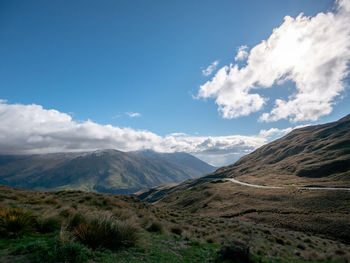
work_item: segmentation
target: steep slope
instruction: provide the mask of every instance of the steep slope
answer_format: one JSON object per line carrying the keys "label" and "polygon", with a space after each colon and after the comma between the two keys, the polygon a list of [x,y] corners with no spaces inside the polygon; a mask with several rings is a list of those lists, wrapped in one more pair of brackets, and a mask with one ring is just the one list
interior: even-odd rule
{"label": "steep slope", "polygon": [[[297,129],[282,138],[268,144],[247,155],[234,164],[220,169],[208,175],[176,184],[156,187],[138,192],[137,195],[140,199],[151,202],[160,207],[169,207],[174,209],[190,211],[196,215],[217,216],[237,220],[250,221],[261,224],[307,232],[343,240],[350,243],[350,192],[339,190],[332,191],[322,190],[306,190],[297,189],[292,185],[307,186],[319,186],[350,187],[350,165],[350,115],[336,122]],[[259,185],[280,186],[285,186],[277,189],[260,189],[237,184],[226,179],[234,177],[240,181]]]}
{"label": "steep slope", "polygon": [[139,193],[141,198],[151,201],[155,201],[170,193],[190,188],[196,185],[215,180],[234,177],[242,181],[259,185],[306,186],[339,186],[350,187],[350,115],[347,116],[335,122],[319,125],[310,126],[296,129],[283,137],[265,145],[245,156],[232,165],[220,168],[214,172],[194,180],[190,180],[176,185],[156,187],[151,189],[144,190]]}
{"label": "steep slope", "polygon": [[169,183],[179,182],[190,178],[194,178],[202,175],[202,169],[200,172],[195,168],[189,167],[185,164],[181,165],[177,161],[172,161],[170,157],[167,159],[153,158],[136,154],[122,152],[115,150],[105,150],[100,151],[81,153],[65,153],[34,155],[11,156],[7,155],[0,156],[0,183],[11,186],[27,189],[39,189],[43,190],[60,189],[77,189],[113,193],[131,193],[152,186]]}
{"label": "steep slope", "polygon": [[195,177],[197,177],[210,173],[216,170],[217,168],[197,158],[190,154],[183,152],[168,153],[164,153],[156,152],[152,150],[143,150],[141,151],[132,152],[132,153],[149,158],[151,158],[164,161],[176,163],[176,164],[181,166],[185,168],[183,169],[188,169],[190,174],[196,174],[199,175]]}
{"label": "steep slope", "polygon": [[311,184],[345,186],[350,186],[350,114],[338,121],[321,125],[310,126],[294,130],[285,136],[268,144],[245,156],[232,165],[220,169],[215,173],[223,174],[227,177],[237,177],[246,182],[261,184],[278,185],[288,185],[292,184],[301,185],[310,183]]}

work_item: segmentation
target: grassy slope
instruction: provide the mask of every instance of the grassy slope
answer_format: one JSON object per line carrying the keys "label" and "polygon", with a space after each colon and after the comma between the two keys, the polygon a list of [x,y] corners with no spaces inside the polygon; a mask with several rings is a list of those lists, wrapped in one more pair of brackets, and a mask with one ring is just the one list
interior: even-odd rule
{"label": "grassy slope", "polygon": [[[148,262],[211,262],[216,256],[216,252],[223,243],[230,243],[234,240],[238,240],[250,245],[251,251],[256,257],[263,257],[266,262],[270,262],[272,258],[283,258],[288,262],[296,262],[296,260],[337,260],[350,258],[350,247],[338,241],[315,236],[309,233],[305,233],[266,226],[253,224],[246,220],[238,220],[234,217],[222,217],[218,214],[207,215],[196,214],[190,208],[180,210],[146,204],[131,196],[125,196],[90,193],[75,191],[64,191],[53,193],[48,193],[32,191],[17,190],[4,186],[0,186],[0,208],[13,207],[24,207],[43,217],[56,216],[64,220],[75,213],[88,214],[97,214],[107,211],[124,220],[131,222],[140,229],[142,237],[137,247],[116,252],[104,251],[92,251],[89,257],[96,262],[122,262],[140,262],[144,259]],[[35,256],[32,243],[43,240],[45,248],[45,243],[57,237],[48,235],[41,236],[27,237],[15,241],[4,239],[0,240],[1,258],[2,262],[13,262],[13,259],[23,259],[18,250],[18,245],[23,247],[22,253],[29,252]],[[160,222],[164,229],[163,234],[150,233],[145,230],[153,222]],[[211,204],[218,206],[221,200],[213,198],[216,203]],[[206,189],[200,189],[204,195],[209,195]],[[173,235],[174,229],[182,235]],[[24,258],[32,257],[27,254]],[[221,209],[216,209],[221,213]],[[200,205],[206,205],[200,202]]]}
{"label": "grassy slope", "polygon": [[239,177],[239,180],[255,184],[282,185],[312,185],[335,186],[346,186],[350,187],[350,114],[338,121],[321,125],[310,126],[294,130],[285,136],[270,143],[243,157],[238,161],[230,166],[224,167],[216,171],[215,174],[227,177]]}
{"label": "grassy slope", "polygon": [[350,186],[350,131],[350,115],[338,121],[332,123],[307,127],[295,130],[284,137],[262,147],[242,158],[234,164],[220,169],[207,176],[174,185],[155,187],[138,193],[139,197],[145,201],[154,202],[157,207],[168,207],[178,210],[186,209],[191,212],[202,216],[216,216],[262,224],[284,229],[301,231],[350,243],[350,191],[324,191],[285,189],[259,189],[238,185],[226,180],[226,178],[236,177],[241,181],[264,185],[311,185]]}

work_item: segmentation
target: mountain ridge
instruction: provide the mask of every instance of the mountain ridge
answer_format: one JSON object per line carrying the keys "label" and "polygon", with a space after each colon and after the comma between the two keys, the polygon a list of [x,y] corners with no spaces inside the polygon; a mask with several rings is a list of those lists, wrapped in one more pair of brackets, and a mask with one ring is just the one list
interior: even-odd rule
{"label": "mountain ridge", "polygon": [[218,169],[214,172],[196,179],[190,180],[174,185],[154,187],[148,190],[142,190],[136,194],[142,199],[151,202],[155,202],[159,200],[164,196],[195,187],[195,186],[212,181],[236,177],[241,181],[252,184],[278,186],[309,186],[350,187],[350,114],[334,122],[304,127],[295,129],[286,135],[269,143],[242,157],[236,162],[232,164]]}
{"label": "mountain ridge", "polygon": [[[142,200],[152,203],[160,209],[165,207],[179,211],[186,210],[197,216],[216,217],[247,222],[285,229],[289,229],[340,240],[350,244],[350,198],[349,191],[341,190],[327,190],[321,188],[330,187],[350,187],[350,169],[347,165],[350,159],[350,116],[348,115],[338,121],[330,123],[300,128],[295,130],[281,138],[263,146],[242,158],[232,165],[220,168],[214,172],[196,179],[189,179],[184,182],[170,185],[164,185],[137,192],[136,196]],[[235,178],[244,184],[234,183],[228,179]],[[318,187],[321,189],[308,189],[301,186]],[[339,164],[339,160],[341,165],[332,170],[332,164]],[[251,187],[246,184],[270,187]]]}
{"label": "mountain ridge", "polygon": [[[168,160],[153,158],[132,153],[123,152],[111,149],[88,152],[68,153],[58,153],[27,155],[0,155],[0,183],[11,186],[26,189],[49,190],[72,189],[113,193],[132,193],[146,187],[167,183],[179,182],[190,178],[194,178],[204,174],[200,171],[187,165],[179,165],[176,161],[172,161],[170,153]],[[207,170],[208,173],[216,169],[199,160],[197,161],[206,165],[202,168]]]}

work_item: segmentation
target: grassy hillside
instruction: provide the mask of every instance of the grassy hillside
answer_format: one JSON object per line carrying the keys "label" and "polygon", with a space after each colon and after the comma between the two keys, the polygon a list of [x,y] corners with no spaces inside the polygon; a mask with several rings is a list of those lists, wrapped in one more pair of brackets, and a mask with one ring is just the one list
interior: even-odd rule
{"label": "grassy hillside", "polygon": [[142,151],[132,152],[138,155],[159,160],[165,160],[163,161],[173,162],[181,166],[190,168],[194,170],[194,172],[192,173],[199,172],[201,176],[202,175],[215,171],[217,168],[211,165],[210,165],[199,159],[190,154],[183,152],[168,153],[164,153],[156,152],[152,150],[144,150]]}
{"label": "grassy hillside", "polygon": [[350,114],[338,121],[321,125],[310,126],[294,130],[285,136],[268,144],[245,156],[235,163],[229,166],[220,169],[215,173],[227,177],[236,177],[243,181],[257,184],[280,185],[310,185],[333,186],[350,186]]}
{"label": "grassy hillside", "polygon": [[[143,200],[151,203],[160,208],[169,208],[179,211],[186,210],[198,216],[225,218],[234,222],[242,221],[280,229],[297,231],[350,244],[350,191],[300,190],[291,185],[332,186],[349,186],[349,175],[350,169],[347,165],[350,159],[349,151],[350,117],[348,116],[336,122],[298,129],[283,137],[258,149],[232,165],[218,169],[213,173],[197,179],[190,180],[177,184],[160,186],[138,192],[137,196]],[[287,188],[277,189],[261,189],[235,184],[227,179],[233,177],[241,181],[255,184],[277,186],[288,186]]]}
{"label": "grassy hillside", "polygon": [[[350,247],[342,242],[306,233],[254,224],[233,218],[214,215],[204,215],[196,214],[189,210],[178,210],[167,208],[160,208],[140,201],[134,197],[73,191],[42,192],[18,190],[8,187],[0,186],[0,262],[42,262],[46,260],[61,262],[184,262],[231,262],[235,258],[248,256],[251,262],[302,262],[312,260],[319,260],[325,262],[334,262],[350,258]],[[10,232],[9,227],[4,230],[2,216],[8,208],[21,210],[31,214],[35,220],[31,229],[20,235],[14,236],[15,231]],[[119,245],[114,247],[104,242],[100,232],[105,228],[90,228],[97,223],[92,224],[91,218],[101,218],[105,221],[114,220],[119,227],[115,230],[117,235],[113,237]],[[93,236],[93,244],[89,243],[89,236]],[[82,231],[89,225],[89,231]],[[118,235],[123,230],[124,235]]]}
{"label": "grassy hillside", "polygon": [[[167,154],[164,158],[161,158],[155,153],[151,156],[132,153],[127,153],[114,150],[99,151],[83,153],[65,153],[34,155],[10,156],[0,155],[0,183],[11,186],[27,189],[52,190],[69,189],[104,192],[109,193],[131,193],[151,186],[168,183],[179,182],[190,178],[194,178],[213,171],[215,168],[188,154],[182,153]],[[179,164],[179,155],[184,156],[182,159],[186,159],[191,161]]]}

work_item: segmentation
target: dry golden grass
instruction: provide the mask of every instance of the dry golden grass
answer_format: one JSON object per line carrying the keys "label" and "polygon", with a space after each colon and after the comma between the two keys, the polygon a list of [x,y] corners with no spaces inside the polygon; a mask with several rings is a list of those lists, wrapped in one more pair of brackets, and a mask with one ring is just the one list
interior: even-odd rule
{"label": "dry golden grass", "polygon": [[[169,200],[153,205],[142,202],[136,198],[131,196],[112,195],[77,191],[44,192],[17,190],[0,185],[0,208],[17,207],[29,209],[35,214],[45,217],[58,217],[66,224],[75,216],[80,214],[84,217],[95,217],[104,213],[109,213],[119,220],[126,220],[146,232],[155,222],[160,224],[164,233],[172,235],[179,235],[204,242],[214,242],[223,244],[238,240],[250,244],[251,252],[262,255],[278,257],[289,257],[299,259],[343,259],[350,258],[350,247],[337,240],[332,240],[321,235],[317,236],[310,232],[293,231],[289,226],[285,227],[276,223],[264,222],[256,224],[262,217],[271,220],[267,216],[275,213],[254,212],[232,217],[230,211],[235,213],[249,208],[249,201],[254,205],[258,202],[253,195],[257,195],[261,200],[275,198],[264,193],[253,193],[246,190],[232,191],[233,183],[228,183],[211,184],[198,187],[196,194],[180,196],[170,196]],[[277,209],[266,202],[265,209]],[[190,198],[196,200],[195,207],[193,202],[186,200]],[[43,201],[54,199],[56,203]],[[336,252],[336,250],[344,251],[343,255]],[[286,202],[287,197],[282,197],[282,202]],[[281,199],[275,199],[275,203],[281,202]],[[260,219],[253,216],[263,215]],[[191,205],[183,206],[188,201]],[[220,188],[212,187],[221,184]],[[28,200],[35,201],[28,204]],[[230,205],[226,206],[230,200]],[[77,224],[82,221],[77,220]]]}

